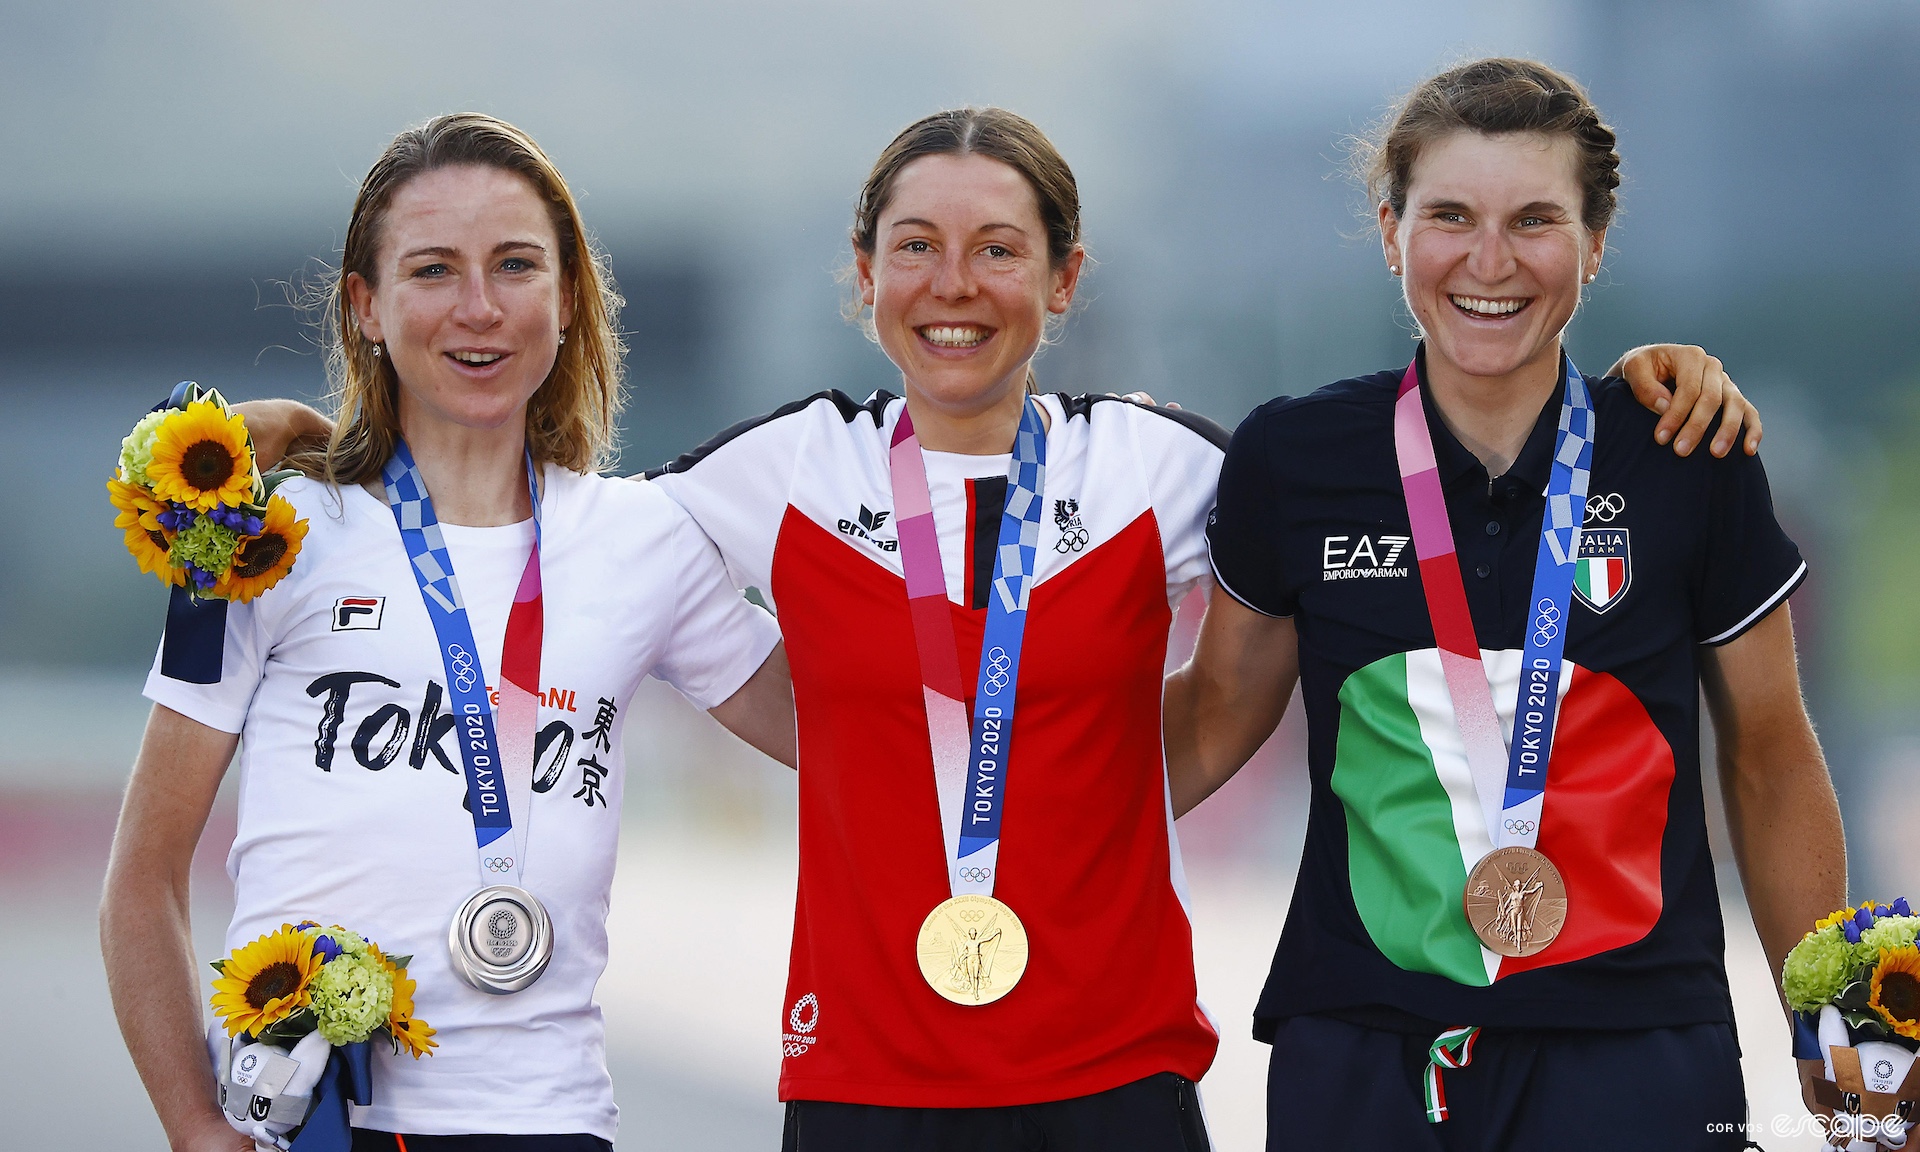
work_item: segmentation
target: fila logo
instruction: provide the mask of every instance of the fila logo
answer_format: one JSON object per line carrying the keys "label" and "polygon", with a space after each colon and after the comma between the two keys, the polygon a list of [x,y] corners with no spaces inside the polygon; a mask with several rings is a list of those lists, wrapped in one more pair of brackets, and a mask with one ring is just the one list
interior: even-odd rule
{"label": "fila logo", "polygon": [[331,625],[333,631],[360,630],[378,630],[381,625],[385,598],[381,596],[348,596],[337,599],[334,604]]}
{"label": "fila logo", "polygon": [[1323,581],[1383,578],[1403,578],[1409,575],[1410,567],[1399,563],[1410,538],[1404,535],[1330,535],[1323,539]]}
{"label": "fila logo", "polygon": [[873,512],[864,505],[860,506],[858,523],[842,518],[837,523],[838,531],[847,536],[867,541],[883,551],[892,552],[898,550],[898,539],[884,540],[874,536],[892,516],[890,511]]}

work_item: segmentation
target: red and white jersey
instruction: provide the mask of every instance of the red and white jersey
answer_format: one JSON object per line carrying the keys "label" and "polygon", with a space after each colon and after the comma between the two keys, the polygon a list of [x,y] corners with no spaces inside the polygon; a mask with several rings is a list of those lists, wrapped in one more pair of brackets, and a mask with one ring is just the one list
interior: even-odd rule
{"label": "red and white jersey", "polygon": [[[833,391],[736,426],[653,476],[715,540],[737,584],[758,588],[776,608],[791,664],[799,726],[799,885],[783,1036],[781,1098],[924,1107],[1004,1106],[1084,1096],[1166,1070],[1198,1079],[1214,1058],[1218,1032],[1197,1002],[1190,927],[1161,746],[1161,687],[1174,605],[1209,574],[1205,530],[1227,434],[1204,418],[1103,397],[1040,396],[1049,421],[1041,528],[1009,755],[996,896],[1016,911],[1029,934],[1032,955],[1022,981],[1000,1001],[975,1008],[948,1003],[923,981],[914,949],[923,918],[950,894],[917,652],[895,530],[887,447],[904,402],[882,391],[863,406]],[[1006,458],[927,453],[928,475],[964,680],[972,690],[1005,491]]]}

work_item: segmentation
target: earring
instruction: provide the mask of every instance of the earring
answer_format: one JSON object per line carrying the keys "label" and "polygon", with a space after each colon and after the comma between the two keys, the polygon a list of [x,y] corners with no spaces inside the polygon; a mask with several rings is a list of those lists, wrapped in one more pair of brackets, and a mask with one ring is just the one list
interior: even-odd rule
{"label": "earring", "polygon": [[567,338],[567,333],[565,329],[562,329],[559,334],[559,338],[558,343],[561,345],[565,345]]}
{"label": "earring", "polygon": [[1594,281],[1596,277],[1594,273],[1587,273],[1584,278],[1584,283],[1590,284]]}
{"label": "earring", "polygon": [[1401,275],[1401,269],[1399,265],[1395,264],[1389,264],[1389,270],[1392,275],[1397,277]]}
{"label": "earring", "polygon": [[384,353],[383,346],[378,343],[374,343],[372,349],[372,353],[376,359],[381,358]]}

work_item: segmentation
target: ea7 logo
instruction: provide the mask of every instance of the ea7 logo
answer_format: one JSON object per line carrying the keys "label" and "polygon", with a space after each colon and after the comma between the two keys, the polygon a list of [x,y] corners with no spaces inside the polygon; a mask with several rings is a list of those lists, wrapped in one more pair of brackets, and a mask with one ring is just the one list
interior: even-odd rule
{"label": "ea7 logo", "polygon": [[359,630],[375,630],[380,629],[384,606],[384,596],[349,596],[336,599],[333,608],[331,625],[332,631]]}
{"label": "ea7 logo", "polygon": [[890,511],[871,511],[864,504],[860,507],[858,523],[842,518],[837,523],[838,531],[847,536],[867,541],[883,551],[892,552],[898,549],[898,539],[881,540],[875,535],[891,517]]}
{"label": "ea7 logo", "polygon": [[1323,581],[1351,579],[1406,577],[1409,573],[1409,566],[1399,563],[1409,541],[1408,535],[1330,535],[1323,539]]}

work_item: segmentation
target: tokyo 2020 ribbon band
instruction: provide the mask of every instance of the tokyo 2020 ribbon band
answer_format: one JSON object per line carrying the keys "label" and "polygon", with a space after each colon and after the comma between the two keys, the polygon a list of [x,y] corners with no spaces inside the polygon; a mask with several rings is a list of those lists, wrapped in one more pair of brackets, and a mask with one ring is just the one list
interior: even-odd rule
{"label": "tokyo 2020 ribbon band", "polygon": [[1036,569],[1045,465],[1045,428],[1037,401],[1027,397],[1010,459],[1006,503],[1001,519],[970,723],[960,696],[962,681],[924,462],[909,413],[903,408],[890,445],[890,469],[903,568],[921,668],[951,895],[927,916],[915,944],[922,977],[942,996],[958,1004],[981,1006],[1006,995],[1024,972],[1029,950],[1026,929],[1012,909],[993,896],[1027,610]]}
{"label": "tokyo 2020 ribbon band", "polygon": [[437,641],[445,672],[475,833],[481,887],[455,910],[449,926],[449,952],[455,972],[476,989],[500,995],[519,991],[536,981],[550,962],[554,945],[551,919],[541,902],[521,884],[531,810],[531,792],[544,618],[540,563],[541,511],[537,474],[530,455],[526,467],[535,538],[510,611],[502,655],[497,724],[458,580],[424,478],[403,439],[383,469],[383,484]]}
{"label": "tokyo 2020 ribbon band", "polygon": [[1394,420],[1395,445],[1423,588],[1453,709],[1493,849],[1468,876],[1462,909],[1483,945],[1502,955],[1526,956],[1546,948],[1558,933],[1566,914],[1565,886],[1557,869],[1537,848],[1564,665],[1564,653],[1580,536],[1584,524],[1597,421],[1582,376],[1563,354],[1561,407],[1534,568],[1511,741],[1503,736],[1465,592],[1419,384],[1418,358],[1406,369],[1396,401]]}

